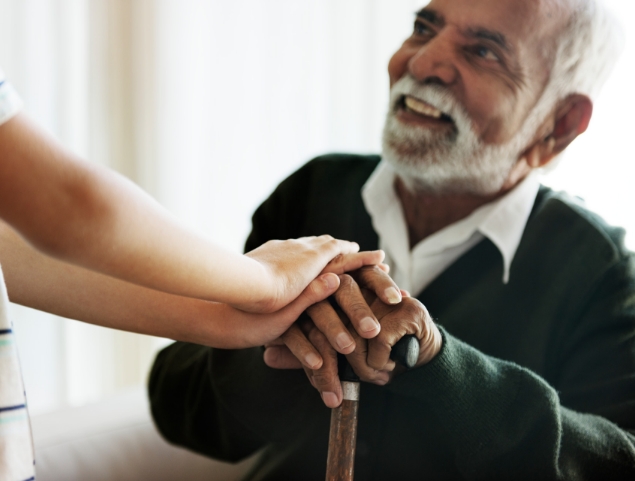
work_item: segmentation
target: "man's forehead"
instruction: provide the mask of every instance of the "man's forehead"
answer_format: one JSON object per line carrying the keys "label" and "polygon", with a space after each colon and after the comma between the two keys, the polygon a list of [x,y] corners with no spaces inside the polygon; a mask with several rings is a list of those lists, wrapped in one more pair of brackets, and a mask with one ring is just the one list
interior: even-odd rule
{"label": "man's forehead", "polygon": [[578,0],[433,0],[418,12],[418,16],[439,24],[452,23],[466,30],[478,29],[502,36],[506,41],[512,44],[517,42],[532,41],[553,37],[554,33],[566,22],[573,3]]}

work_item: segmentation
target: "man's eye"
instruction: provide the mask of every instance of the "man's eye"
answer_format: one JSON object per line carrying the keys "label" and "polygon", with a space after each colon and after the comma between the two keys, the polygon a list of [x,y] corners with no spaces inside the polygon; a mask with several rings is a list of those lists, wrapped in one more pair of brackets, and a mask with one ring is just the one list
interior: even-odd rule
{"label": "man's eye", "polygon": [[490,49],[486,47],[482,46],[476,46],[474,49],[475,54],[480,57],[487,60],[500,61],[500,58]]}
{"label": "man's eye", "polygon": [[431,29],[426,25],[424,23],[417,21],[414,25],[414,34],[419,35],[428,35],[432,33]]}

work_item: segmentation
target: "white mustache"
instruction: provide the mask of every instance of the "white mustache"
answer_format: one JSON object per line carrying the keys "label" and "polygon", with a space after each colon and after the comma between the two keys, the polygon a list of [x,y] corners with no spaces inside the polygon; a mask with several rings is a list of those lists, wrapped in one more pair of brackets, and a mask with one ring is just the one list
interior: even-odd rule
{"label": "white mustache", "polygon": [[401,101],[404,96],[411,96],[421,100],[435,107],[453,120],[459,131],[472,128],[472,123],[465,109],[453,95],[453,94],[443,87],[438,85],[424,85],[415,80],[412,76],[406,75],[397,81],[392,87],[390,93],[390,104],[392,112],[396,111]]}

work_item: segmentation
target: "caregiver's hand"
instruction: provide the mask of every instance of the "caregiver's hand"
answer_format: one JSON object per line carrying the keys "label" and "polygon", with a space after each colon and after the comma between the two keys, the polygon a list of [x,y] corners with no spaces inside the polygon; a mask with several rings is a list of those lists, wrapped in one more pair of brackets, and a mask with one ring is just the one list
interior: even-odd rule
{"label": "caregiver's hand", "polygon": [[323,236],[284,240],[272,240],[244,255],[256,262],[261,268],[261,279],[259,289],[255,289],[249,302],[229,303],[235,307],[250,312],[268,313],[277,311],[296,299],[309,283],[322,273],[332,273],[339,274],[365,266],[380,264],[385,257],[382,250],[361,252],[357,243],[335,239],[327,234]]}

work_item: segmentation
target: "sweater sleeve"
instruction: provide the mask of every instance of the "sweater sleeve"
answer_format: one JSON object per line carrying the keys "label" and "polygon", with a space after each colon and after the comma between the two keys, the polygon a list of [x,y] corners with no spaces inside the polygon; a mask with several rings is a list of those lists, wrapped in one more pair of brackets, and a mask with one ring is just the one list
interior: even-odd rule
{"label": "sweater sleeve", "polygon": [[559,348],[558,381],[555,388],[533,372],[516,364],[489,356],[462,342],[443,330],[444,343],[441,352],[430,364],[398,376],[387,388],[398,396],[415,397],[423,410],[428,409],[444,422],[444,441],[454,456],[457,468],[466,479],[527,479],[556,480],[635,479],[635,315],[635,272],[633,259],[630,255],[614,266],[604,275],[583,311],[568,330]]}
{"label": "sweater sleeve", "polygon": [[151,371],[149,389],[152,413],[157,428],[168,441],[214,458],[234,462],[244,459],[269,443],[298,435],[308,425],[316,421],[316,414],[325,410],[306,379],[303,371],[279,371],[268,368],[262,360],[262,350],[258,348],[239,350],[223,350],[177,342],[160,352]]}

